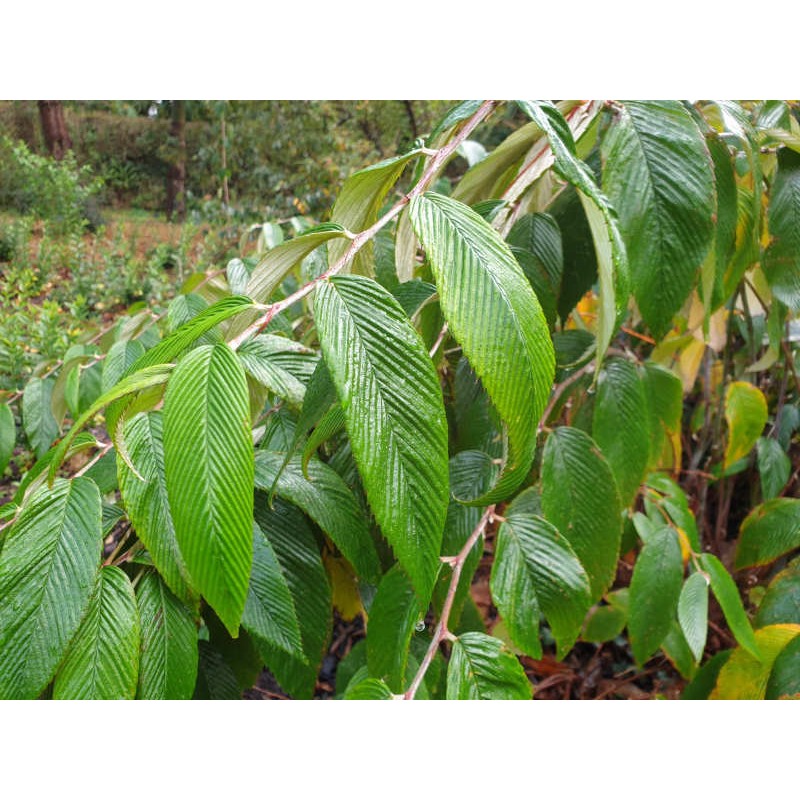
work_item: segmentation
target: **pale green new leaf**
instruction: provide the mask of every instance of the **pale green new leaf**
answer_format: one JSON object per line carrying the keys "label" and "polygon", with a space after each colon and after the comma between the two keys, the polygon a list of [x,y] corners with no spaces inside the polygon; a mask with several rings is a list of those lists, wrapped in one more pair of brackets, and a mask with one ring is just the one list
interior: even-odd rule
{"label": "pale green new leaf", "polygon": [[136,693],[139,668],[140,646],[140,624],[135,595],[127,575],[118,567],[110,566],[100,570],[88,610],[55,677],[53,692],[54,699],[97,700],[133,699]]}
{"label": "pale green new leaf", "polygon": [[[337,199],[331,214],[331,219],[353,233],[359,233],[370,227],[377,219],[387,194],[400,177],[408,162],[421,155],[422,151],[417,149],[396,157],[385,160],[354,173],[345,182]],[[374,275],[374,257],[370,241],[357,254],[350,267],[353,273],[369,276]],[[343,257],[349,246],[349,242],[332,240],[328,243],[329,263],[332,267]]]}
{"label": "pale green new leaf", "polygon": [[695,572],[687,578],[681,590],[677,608],[678,620],[683,633],[696,662],[700,661],[705,647],[708,625],[708,604],[709,582],[705,575],[699,572]]}
{"label": "pale green new leaf", "polygon": [[578,428],[559,427],[549,435],[544,451],[542,465],[542,508],[545,516],[569,542],[590,579],[592,603],[597,601],[610,586],[615,576],[622,531],[622,511],[615,481],[609,465],[591,438]]}
{"label": "pale green new leaf", "polygon": [[174,595],[158,574],[148,570],[139,581],[136,592],[141,634],[141,646],[137,698],[148,700],[191,700],[196,681],[198,664],[198,635],[196,623],[191,610]]}
{"label": "pale green new leaf", "polygon": [[27,384],[24,391],[22,401],[22,424],[29,442],[37,458],[42,458],[58,435],[60,430],[51,409],[51,401],[54,383],[49,377],[44,379],[33,377]]}
{"label": "pale green new leaf", "polygon": [[255,466],[255,486],[268,492],[274,488],[275,493],[296,505],[306,513],[324,530],[353,566],[358,574],[369,581],[377,581],[380,575],[380,563],[362,511],[350,489],[336,472],[323,462],[313,458],[308,465],[308,478],[303,474],[300,456],[295,456],[286,463],[282,454],[259,449],[256,455]]}
{"label": "pale green new leaf", "polygon": [[294,603],[272,546],[259,526],[253,523],[253,564],[248,593],[241,624],[256,641],[261,640],[293,656],[305,660],[302,650],[301,636]]}
{"label": "pale green new leaf", "polygon": [[130,519],[137,535],[148,551],[161,576],[174,594],[188,605],[196,605],[198,599],[178,544],[168,497],[164,463],[163,420],[162,411],[137,415],[125,425],[125,434],[130,460],[139,476],[120,458],[117,462],[119,487]]}
{"label": "pale green new leaf", "polygon": [[658,337],[662,337],[692,289],[697,271],[706,256],[714,234],[715,191],[712,163],[703,135],[688,111],[679,101],[630,101],[614,108],[612,124],[601,143],[603,159],[603,187],[617,212],[626,247],[634,294],[644,320]]}
{"label": "pale green new leaf", "polygon": [[496,486],[473,503],[483,505],[507,498],[522,483],[531,468],[536,442],[537,424],[547,402],[553,380],[555,365],[554,351],[542,309],[527,279],[505,243],[488,223],[465,205],[441,195],[430,193],[412,200],[410,211],[413,224],[424,247],[436,279],[442,309],[452,332],[489,395],[507,429],[509,444],[509,459]]}
{"label": "pale green new leaf", "polygon": [[199,347],[188,354],[177,366],[168,384],[164,400],[163,435],[166,485],[177,541],[193,583],[214,609],[232,636],[236,637],[246,599],[252,563],[252,535],[254,456],[249,421],[249,406],[245,374],[235,355],[226,344]]}
{"label": "pale green new leaf", "polygon": [[399,565],[395,565],[382,578],[372,603],[367,624],[367,660],[370,676],[381,679],[397,694],[406,688],[403,684],[409,653],[409,648],[416,624],[424,614],[409,578]]}
{"label": "pale green new leaf", "polygon": [[16,427],[13,412],[8,404],[2,403],[0,406],[0,476],[1,478],[13,454],[16,442]]}
{"label": "pale green new leaf", "polygon": [[676,532],[671,527],[662,527],[654,532],[642,549],[636,561],[630,585],[630,602],[628,626],[632,650],[637,663],[641,666],[657,650],[668,633],[674,618],[682,588],[683,570],[682,553]]}
{"label": "pale green new leaf", "polygon": [[516,657],[506,649],[500,640],[478,632],[463,633],[454,643],[447,672],[446,700],[530,700],[533,692],[531,684]]}
{"label": "pale green new leaf", "polygon": [[726,467],[747,455],[752,449],[761,435],[767,420],[767,404],[764,394],[756,387],[744,381],[735,381],[728,385],[725,396],[725,416],[728,427],[728,436],[724,462]]}
{"label": "pale green new leaf", "polygon": [[768,564],[783,555],[800,547],[800,499],[790,498],[775,498],[753,508],[742,524],[739,537],[735,563],[737,569]]}
{"label": "pale green new leaf", "polygon": [[780,300],[796,313],[800,311],[800,154],[784,148],[779,152],[777,173],[772,187],[768,213],[769,234],[771,240],[764,257],[764,273],[774,296]]}
{"label": "pale green new leaf", "polygon": [[628,507],[633,503],[646,472],[650,453],[650,420],[645,389],[636,367],[630,361],[615,358],[609,361],[600,376],[594,407],[592,435],[613,471],[623,506]]}
{"label": "pale green new leaf", "polygon": [[7,533],[0,557],[0,699],[33,699],[43,690],[52,678],[88,607],[98,569],[102,546],[101,520],[102,506],[100,492],[89,478],[81,477],[70,481],[59,478],[50,489],[44,486],[32,495]]}
{"label": "pale green new leaf", "polygon": [[439,567],[438,558],[448,501],[447,426],[439,380],[423,343],[396,300],[377,283],[358,276],[344,276],[319,285],[316,297],[316,322],[323,354],[344,410],[347,432],[369,502],[382,531],[411,579],[422,602],[428,602]]}

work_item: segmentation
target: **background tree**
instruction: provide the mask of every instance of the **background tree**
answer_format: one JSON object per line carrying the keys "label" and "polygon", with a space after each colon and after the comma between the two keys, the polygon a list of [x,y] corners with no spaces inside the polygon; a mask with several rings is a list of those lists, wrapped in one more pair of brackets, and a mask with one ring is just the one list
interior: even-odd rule
{"label": "background tree", "polygon": [[38,105],[42,129],[46,145],[50,153],[55,159],[60,161],[68,149],[72,149],[72,142],[67,130],[62,102],[55,100],[39,100]]}

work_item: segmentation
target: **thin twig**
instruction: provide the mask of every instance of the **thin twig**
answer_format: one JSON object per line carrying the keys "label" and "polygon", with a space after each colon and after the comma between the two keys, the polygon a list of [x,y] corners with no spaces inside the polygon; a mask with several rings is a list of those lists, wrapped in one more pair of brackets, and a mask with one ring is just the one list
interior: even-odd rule
{"label": "thin twig", "polygon": [[448,324],[445,322],[434,344],[429,352],[429,356],[432,360],[437,351],[441,345],[448,331]]}
{"label": "thin twig", "polygon": [[539,423],[539,433],[543,430],[549,418],[565,390],[586,374],[590,374],[595,368],[595,362],[589,362],[560,383],[555,389]]}
{"label": "thin twig", "polygon": [[402,697],[407,700],[413,700],[416,693],[442,641],[454,638],[447,626],[454,601],[464,563],[475,544],[479,539],[493,515],[495,506],[491,505],[486,510],[458,555],[454,557],[447,557],[447,563],[452,565],[453,572],[438,624],[434,631],[431,642],[423,660],[409,688]]}

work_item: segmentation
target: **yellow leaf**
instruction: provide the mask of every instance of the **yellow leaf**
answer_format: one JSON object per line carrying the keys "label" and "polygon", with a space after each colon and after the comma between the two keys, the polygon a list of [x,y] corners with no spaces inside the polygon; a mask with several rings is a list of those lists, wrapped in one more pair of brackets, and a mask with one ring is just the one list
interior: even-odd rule
{"label": "yellow leaf", "polygon": [[361,601],[357,586],[356,577],[350,565],[346,560],[327,553],[323,553],[323,561],[331,583],[333,604],[345,621],[351,621],[364,610]]}
{"label": "yellow leaf", "polygon": [[746,382],[736,381],[728,386],[725,399],[725,416],[728,426],[728,439],[725,452],[724,463],[726,467],[747,455],[756,443],[767,421],[767,404],[763,393],[756,387]]}

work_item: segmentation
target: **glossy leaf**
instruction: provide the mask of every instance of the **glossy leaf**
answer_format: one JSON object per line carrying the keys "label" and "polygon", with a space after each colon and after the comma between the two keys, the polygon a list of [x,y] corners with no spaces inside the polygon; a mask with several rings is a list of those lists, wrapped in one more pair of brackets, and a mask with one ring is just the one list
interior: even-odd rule
{"label": "glossy leaf", "polygon": [[285,458],[280,454],[261,450],[256,455],[255,486],[268,491],[274,487],[275,493],[295,504],[311,517],[329,536],[362,577],[375,583],[380,575],[380,562],[362,510],[350,489],[333,469],[322,461],[313,458],[308,465],[308,479],[303,474],[299,455],[292,458],[280,472]]}
{"label": "glossy leaf", "polygon": [[645,475],[650,454],[649,447],[650,420],[644,386],[636,368],[631,362],[621,359],[610,359],[600,377],[594,407],[592,436],[607,460],[614,474],[624,508],[632,504]]}
{"label": "glossy leaf", "polygon": [[320,555],[319,546],[303,514],[296,508],[278,498],[274,499],[274,507],[270,511],[266,495],[260,492],[256,494],[255,518],[258,525],[272,546],[289,588],[297,615],[305,661],[293,657],[261,640],[255,642],[263,659],[284,690],[297,699],[310,699],[313,695],[317,677],[332,625],[331,588]]}
{"label": "glossy leaf", "polygon": [[774,439],[762,437],[757,440],[757,460],[763,499],[769,500],[777,497],[788,481],[791,471],[791,462],[780,443]]}
{"label": "glossy leaf", "polygon": [[530,470],[535,448],[538,422],[548,400],[555,369],[554,353],[543,312],[522,270],[494,229],[474,212],[456,201],[430,192],[412,201],[410,212],[413,224],[424,247],[436,279],[442,309],[452,332],[489,395],[508,432],[509,456],[497,486],[473,502],[482,505],[507,498],[522,482]]}
{"label": "glossy leaf", "polygon": [[738,589],[731,576],[716,556],[709,553],[703,553],[700,557],[700,563],[703,569],[708,574],[711,588],[722,610],[729,627],[737,641],[756,658],[760,657],[759,651],[750,622],[745,612]]}
{"label": "glossy leaf", "polygon": [[767,564],[800,546],[800,499],[788,498],[775,498],[755,507],[748,515],[742,524],[737,547],[735,565],[739,569]]}
{"label": "glossy leaf", "polygon": [[677,609],[679,623],[696,662],[700,661],[705,647],[708,624],[708,603],[709,581],[701,572],[695,572],[686,579],[680,594]]}
{"label": "glossy leaf", "polygon": [[32,495],[7,533],[0,556],[0,699],[33,699],[42,691],[52,678],[87,609],[93,589],[102,547],[101,526],[102,506],[99,491],[91,480],[82,476],[71,481],[58,479],[51,489],[42,487]]}
{"label": "glossy leaf", "polygon": [[518,496],[505,512],[505,519],[498,531],[490,583],[492,596],[515,644],[533,658],[541,658],[542,649],[539,639],[539,609],[546,617],[558,646],[557,657],[561,661],[577,639],[591,602],[589,579],[569,543],[552,524],[536,514],[538,499],[533,488]]}
{"label": "glossy leaf", "polygon": [[636,101],[615,107],[612,124],[602,141],[603,169],[603,187],[617,212],[630,266],[634,294],[643,317],[657,337],[662,337],[694,286],[696,272],[707,254],[714,232],[713,216],[715,211],[714,180],[711,159],[702,134],[689,113],[679,101]]}
{"label": "glossy leaf", "polygon": [[549,435],[544,451],[542,463],[542,508],[545,516],[569,542],[590,579],[592,601],[599,599],[611,584],[615,576],[622,529],[621,509],[617,488],[609,465],[589,436],[575,428],[559,427]]}
{"label": "glossy leaf", "polygon": [[253,523],[253,564],[245,607],[242,618],[242,625],[254,639],[266,641],[272,646],[304,661],[301,637],[295,606],[285,577],[277,560],[273,547],[259,526]]}
{"label": "glossy leaf", "polygon": [[670,629],[676,610],[681,592],[683,573],[683,564],[681,550],[675,531],[668,527],[662,527],[654,532],[642,549],[636,561],[630,585],[630,608],[628,626],[633,654],[640,666],[658,649]]}
{"label": "glossy leaf", "polygon": [[797,222],[800,211],[800,154],[783,147],[778,154],[778,168],[771,192],[768,213],[770,244],[764,256],[764,273],[774,296],[795,312],[800,312],[800,229]]}
{"label": "glossy leaf", "polygon": [[532,686],[516,657],[504,647],[501,641],[482,633],[463,633],[454,643],[448,668],[446,698],[450,700],[529,700],[532,696]]}
{"label": "glossy leaf", "polygon": [[0,477],[2,476],[13,454],[16,443],[16,427],[13,413],[9,405],[5,403],[0,403]]}
{"label": "glossy leaf", "polygon": [[136,589],[136,593],[141,633],[141,648],[137,694],[137,698],[149,700],[163,699],[186,700],[192,697],[197,675],[198,663],[198,630],[191,610],[175,596],[157,573],[148,570],[141,578]]}
{"label": "glossy leaf", "polygon": [[765,698],[770,675],[775,661],[786,646],[800,634],[800,625],[770,625],[755,632],[754,644],[761,656],[757,657],[747,649],[740,647],[735,650],[720,671],[715,688],[711,695],[711,699],[737,700],[760,700]]}
{"label": "glossy leaf", "polygon": [[51,400],[54,382],[51,378],[42,379],[34,377],[26,384],[22,400],[22,424],[28,440],[37,458],[42,458],[58,435],[59,431],[58,424],[51,411]]}
{"label": "glossy leaf", "polygon": [[252,563],[252,535],[254,456],[249,421],[249,407],[245,374],[234,353],[224,344],[201,346],[189,353],[177,366],[167,387],[164,400],[163,437],[166,487],[177,540],[193,583],[217,613],[232,636],[236,636],[246,599]]}
{"label": "glossy leaf", "polygon": [[147,549],[161,576],[174,594],[183,601],[191,605],[197,603],[197,595],[179,547],[169,503],[166,480],[163,435],[163,412],[157,411],[137,415],[125,425],[125,437],[131,462],[141,477],[137,476],[121,458],[117,462],[119,488],[129,517],[138,537]]}
{"label": "glossy leaf", "polygon": [[746,382],[736,381],[728,385],[725,397],[725,416],[728,427],[728,439],[725,452],[725,465],[728,466],[748,454],[756,443],[762,432],[767,421],[767,404],[763,393],[756,387]]}
{"label": "glossy leaf", "polygon": [[135,595],[127,575],[116,566],[101,568],[89,607],[56,675],[53,690],[54,699],[98,700],[131,699],[135,696],[139,671],[140,625]]}
{"label": "glossy leaf", "polygon": [[424,345],[397,302],[378,283],[356,276],[334,278],[318,287],[316,297],[316,322],[323,354],[344,410],[347,430],[369,503],[383,532],[412,581],[423,603],[429,600],[439,566],[438,558],[448,498],[447,427],[439,381]]}
{"label": "glossy leaf", "polygon": [[391,700],[393,697],[391,689],[381,680],[373,678],[366,678],[349,686],[345,692],[344,699],[349,700]]}
{"label": "glossy leaf", "polygon": [[410,643],[417,623],[423,614],[410,580],[399,565],[396,565],[383,576],[371,606],[367,626],[367,662],[370,676],[382,679],[393,692],[400,693],[406,688],[403,684],[408,660]]}

